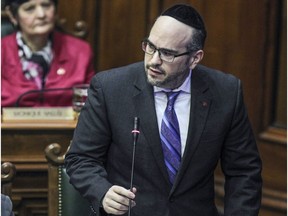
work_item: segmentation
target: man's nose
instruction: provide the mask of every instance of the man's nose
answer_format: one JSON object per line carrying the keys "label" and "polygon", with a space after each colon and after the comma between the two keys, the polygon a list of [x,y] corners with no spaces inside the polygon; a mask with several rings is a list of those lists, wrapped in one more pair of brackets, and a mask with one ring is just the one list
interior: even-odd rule
{"label": "man's nose", "polygon": [[152,57],[151,62],[153,64],[161,64],[162,62],[162,60],[160,56],[161,55],[159,51],[157,50],[156,49],[153,55],[152,53]]}

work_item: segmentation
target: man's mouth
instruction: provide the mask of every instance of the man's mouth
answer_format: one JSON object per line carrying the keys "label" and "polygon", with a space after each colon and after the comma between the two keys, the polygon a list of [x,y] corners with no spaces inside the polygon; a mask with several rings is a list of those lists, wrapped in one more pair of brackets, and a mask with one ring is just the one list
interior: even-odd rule
{"label": "man's mouth", "polygon": [[150,67],[149,70],[150,71],[149,74],[153,76],[157,76],[165,74],[161,71]]}

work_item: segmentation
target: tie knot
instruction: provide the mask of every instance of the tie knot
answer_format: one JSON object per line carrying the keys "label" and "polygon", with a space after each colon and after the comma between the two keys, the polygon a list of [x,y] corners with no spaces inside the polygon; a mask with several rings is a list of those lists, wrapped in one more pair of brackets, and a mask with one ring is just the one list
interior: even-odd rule
{"label": "tie knot", "polygon": [[173,107],[176,100],[181,91],[174,92],[170,91],[172,92],[166,92],[167,98],[168,99],[167,106],[171,106]]}

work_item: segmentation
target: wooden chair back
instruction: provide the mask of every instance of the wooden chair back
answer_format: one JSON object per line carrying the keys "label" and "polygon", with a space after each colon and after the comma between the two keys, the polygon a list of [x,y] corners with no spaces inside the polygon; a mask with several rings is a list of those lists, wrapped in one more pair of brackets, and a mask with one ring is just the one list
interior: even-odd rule
{"label": "wooden chair back", "polygon": [[64,161],[65,153],[61,153],[61,147],[58,143],[54,143],[47,146],[45,150],[45,155],[48,162],[48,208],[49,216],[70,216],[89,215],[90,211],[90,205],[88,201],[81,197],[79,193],[69,182],[69,177],[66,172],[64,165]]}
{"label": "wooden chair back", "polygon": [[12,182],[16,174],[16,169],[15,165],[10,162],[3,162],[1,165],[1,193],[6,195],[10,197],[11,197],[12,187]]}

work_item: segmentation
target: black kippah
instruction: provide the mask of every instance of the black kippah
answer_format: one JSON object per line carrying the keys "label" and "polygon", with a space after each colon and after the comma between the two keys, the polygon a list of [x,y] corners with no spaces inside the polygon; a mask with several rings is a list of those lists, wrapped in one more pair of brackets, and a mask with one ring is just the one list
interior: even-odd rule
{"label": "black kippah", "polygon": [[197,29],[205,29],[205,26],[203,21],[200,15],[194,8],[189,5],[182,4],[178,4],[169,8],[162,13],[161,16],[168,16],[172,17],[181,22],[187,25]]}

